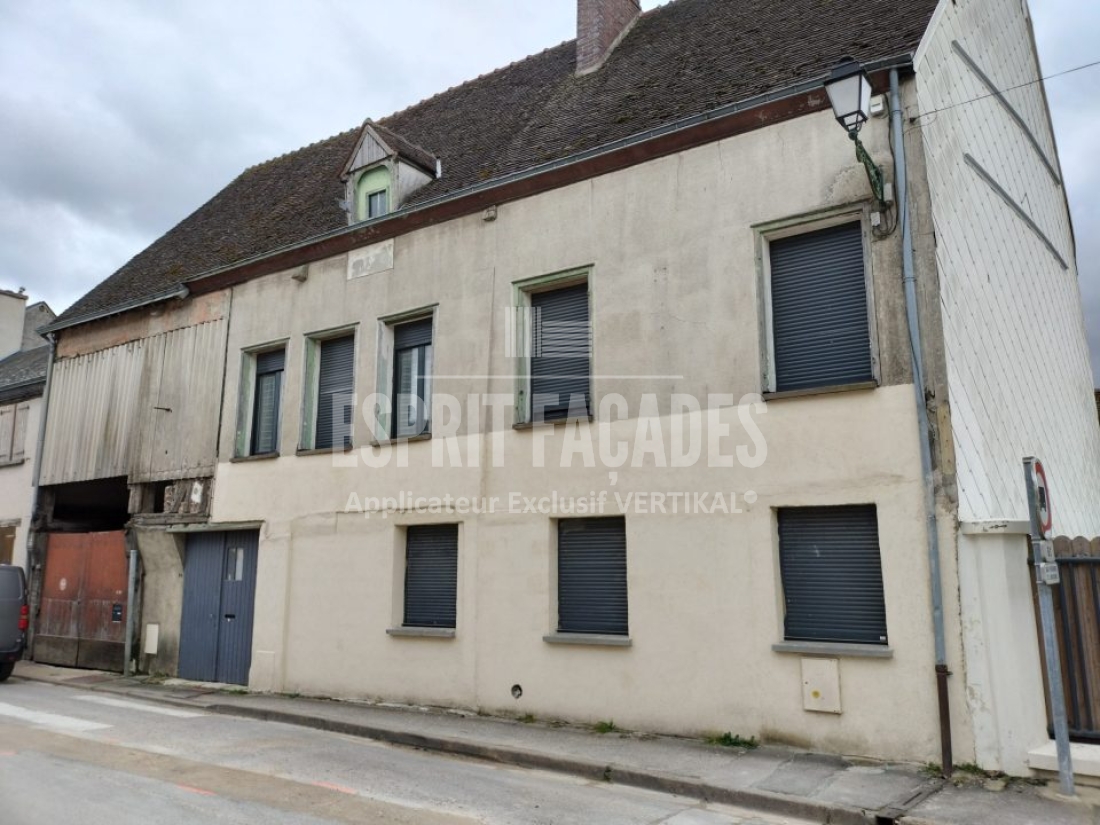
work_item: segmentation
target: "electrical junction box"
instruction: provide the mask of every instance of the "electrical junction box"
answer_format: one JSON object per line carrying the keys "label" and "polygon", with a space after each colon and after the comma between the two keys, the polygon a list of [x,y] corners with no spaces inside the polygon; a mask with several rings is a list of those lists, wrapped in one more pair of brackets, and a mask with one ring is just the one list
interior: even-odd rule
{"label": "electrical junction box", "polygon": [[802,657],[801,661],[804,710],[814,712],[838,714],[842,713],[839,674],[839,659],[833,658]]}
{"label": "electrical junction box", "polygon": [[1040,565],[1040,569],[1041,583],[1051,586],[1060,584],[1060,573],[1058,563],[1045,562]]}

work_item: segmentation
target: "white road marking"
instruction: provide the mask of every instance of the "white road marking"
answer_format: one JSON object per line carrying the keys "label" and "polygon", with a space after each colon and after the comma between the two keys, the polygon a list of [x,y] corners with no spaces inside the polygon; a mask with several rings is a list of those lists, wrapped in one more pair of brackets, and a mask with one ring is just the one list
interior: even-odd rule
{"label": "white road marking", "polygon": [[32,710],[0,702],[0,715],[22,720],[31,724],[63,731],[78,732],[85,732],[110,728],[111,725],[50,713]]}
{"label": "white road marking", "polygon": [[107,706],[153,713],[160,715],[186,719],[203,717],[204,713],[183,710],[104,696],[92,695],[82,695],[75,698],[85,701]]}

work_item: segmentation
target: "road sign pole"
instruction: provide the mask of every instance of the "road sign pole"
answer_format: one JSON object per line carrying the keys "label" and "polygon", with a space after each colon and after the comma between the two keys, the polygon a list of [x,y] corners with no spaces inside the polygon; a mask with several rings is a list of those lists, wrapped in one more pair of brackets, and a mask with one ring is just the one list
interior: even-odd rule
{"label": "road sign pole", "polygon": [[1055,625],[1052,587],[1060,581],[1057,565],[1050,540],[1052,525],[1050,496],[1042,463],[1037,458],[1025,458],[1024,463],[1028,503],[1030,514],[1030,531],[1032,555],[1037,587],[1046,672],[1050,695],[1051,712],[1057,752],[1061,793],[1066,796],[1075,796],[1075,791],[1065,698]]}

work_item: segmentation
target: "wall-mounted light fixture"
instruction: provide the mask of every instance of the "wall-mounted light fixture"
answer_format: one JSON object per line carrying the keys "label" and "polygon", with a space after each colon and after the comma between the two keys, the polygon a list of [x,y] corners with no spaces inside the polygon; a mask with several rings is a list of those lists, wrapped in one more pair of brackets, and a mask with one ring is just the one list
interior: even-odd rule
{"label": "wall-mounted light fixture", "polygon": [[855,145],[857,158],[864,166],[876,200],[882,204],[885,200],[885,182],[882,169],[876,165],[859,139],[859,131],[871,115],[871,85],[868,75],[859,62],[847,56],[833,70],[824,84],[836,119],[845,129]]}

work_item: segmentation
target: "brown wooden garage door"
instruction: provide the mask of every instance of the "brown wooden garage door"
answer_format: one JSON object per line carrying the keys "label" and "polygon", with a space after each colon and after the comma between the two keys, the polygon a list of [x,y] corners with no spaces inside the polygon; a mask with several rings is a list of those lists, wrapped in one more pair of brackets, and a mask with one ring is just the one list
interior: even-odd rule
{"label": "brown wooden garage door", "polygon": [[119,531],[79,534],[51,534],[48,538],[41,604],[36,623],[33,656],[35,661],[66,666],[123,671],[128,567],[124,532]]}

